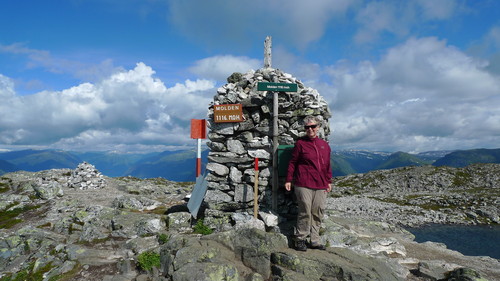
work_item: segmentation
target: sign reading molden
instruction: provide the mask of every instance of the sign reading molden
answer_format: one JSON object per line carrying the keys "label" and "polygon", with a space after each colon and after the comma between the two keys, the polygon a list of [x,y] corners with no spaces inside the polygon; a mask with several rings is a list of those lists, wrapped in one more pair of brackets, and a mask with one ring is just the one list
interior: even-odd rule
{"label": "sign reading molden", "polygon": [[224,104],[222,105],[214,105],[214,120],[216,123],[231,122],[242,122],[243,120],[242,108],[242,104]]}

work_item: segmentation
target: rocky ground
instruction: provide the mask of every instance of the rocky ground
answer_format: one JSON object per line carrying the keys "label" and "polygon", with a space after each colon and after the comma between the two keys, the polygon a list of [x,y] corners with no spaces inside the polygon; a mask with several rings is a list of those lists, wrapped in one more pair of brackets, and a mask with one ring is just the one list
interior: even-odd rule
{"label": "rocky ground", "polygon": [[483,224],[500,224],[500,164],[477,164],[462,168],[425,166],[421,167],[406,167],[389,170],[378,170],[363,174],[356,174],[337,178],[334,182],[333,195],[328,201],[328,209],[339,211],[344,216],[383,221],[404,226],[417,226],[434,223],[443,224],[464,224],[468,225]]}
{"label": "rocky ground", "polygon": [[412,235],[398,225],[417,225],[430,222],[452,223],[498,223],[498,189],[500,165],[487,165],[457,170],[438,170],[432,174],[429,168],[406,168],[345,177],[337,179],[335,191],[330,198],[322,230],[322,239],[329,246],[326,251],[313,250],[298,252],[290,248],[290,226],[293,222],[266,212],[261,212],[259,221],[244,213],[229,214],[232,228],[213,232],[210,221],[195,221],[187,211],[185,198],[193,188],[193,183],[176,183],[162,179],[110,178],[102,176],[88,163],[75,170],[52,170],[34,173],[20,172],[3,175],[0,179],[0,280],[290,280],[500,280],[500,261],[487,257],[469,257],[447,249],[439,243],[415,243]]}

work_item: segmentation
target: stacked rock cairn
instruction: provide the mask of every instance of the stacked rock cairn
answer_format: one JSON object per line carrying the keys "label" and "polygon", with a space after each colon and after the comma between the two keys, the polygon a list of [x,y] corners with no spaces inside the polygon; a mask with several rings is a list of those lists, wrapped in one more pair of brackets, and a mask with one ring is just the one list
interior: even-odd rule
{"label": "stacked rock cairn", "polygon": [[[264,210],[270,210],[271,206],[272,179],[273,123],[273,91],[257,91],[257,82],[288,83],[297,83],[298,92],[279,92],[278,97],[279,102],[278,111],[278,144],[283,145],[293,145],[298,137],[305,135],[302,122],[304,117],[310,115],[318,117],[321,121],[321,127],[318,133],[320,137],[326,140],[330,132],[328,119],[332,116],[327,103],[315,89],[306,86],[293,76],[278,69],[268,68],[263,68],[256,71],[252,70],[244,74],[234,73],[227,79],[228,83],[218,89],[213,102],[209,106],[207,122],[209,129],[207,145],[210,149],[206,166],[207,174],[208,190],[204,200],[207,205],[205,216],[213,215],[215,210],[219,212],[250,212],[253,207],[254,171],[254,158],[258,157],[259,174],[258,179],[259,209]],[[214,105],[220,104],[242,104],[243,114],[243,122],[227,123],[214,123]],[[282,186],[283,178],[287,175],[279,175],[281,178],[278,195],[278,210],[285,213],[291,204],[288,199]]]}
{"label": "stacked rock cairn", "polygon": [[68,187],[74,188],[82,190],[91,189],[103,189],[106,185],[106,181],[103,176],[93,165],[86,162],[82,162],[84,163],[80,163],[76,169],[72,171],[71,175],[68,181]]}

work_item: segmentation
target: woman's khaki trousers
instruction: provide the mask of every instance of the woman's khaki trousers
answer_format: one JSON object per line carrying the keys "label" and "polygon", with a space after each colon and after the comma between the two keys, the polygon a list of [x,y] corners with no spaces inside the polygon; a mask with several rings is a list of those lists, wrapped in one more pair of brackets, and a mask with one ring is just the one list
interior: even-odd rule
{"label": "woman's khaki trousers", "polygon": [[297,223],[295,230],[295,238],[299,240],[305,240],[309,235],[311,244],[319,244],[319,232],[324,211],[327,194],[326,190],[320,190],[303,187],[295,187],[295,193],[298,205]]}

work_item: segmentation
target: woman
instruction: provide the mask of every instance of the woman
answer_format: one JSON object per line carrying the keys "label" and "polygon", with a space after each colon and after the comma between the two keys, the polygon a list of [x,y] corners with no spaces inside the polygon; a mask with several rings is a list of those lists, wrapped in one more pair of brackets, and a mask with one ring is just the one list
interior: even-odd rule
{"label": "woman", "polygon": [[310,235],[310,248],[323,250],[327,247],[320,243],[319,231],[324,210],[327,193],[331,191],[331,184],[330,182],[332,175],[330,163],[330,156],[331,150],[329,144],[318,137],[318,133],[320,120],[313,116],[307,116],[303,120],[306,136],[298,139],[292,152],[292,156],[289,163],[285,185],[287,191],[291,190],[293,180],[296,198],[298,203],[297,223],[295,230],[295,249],[301,251],[307,251],[306,239]]}

